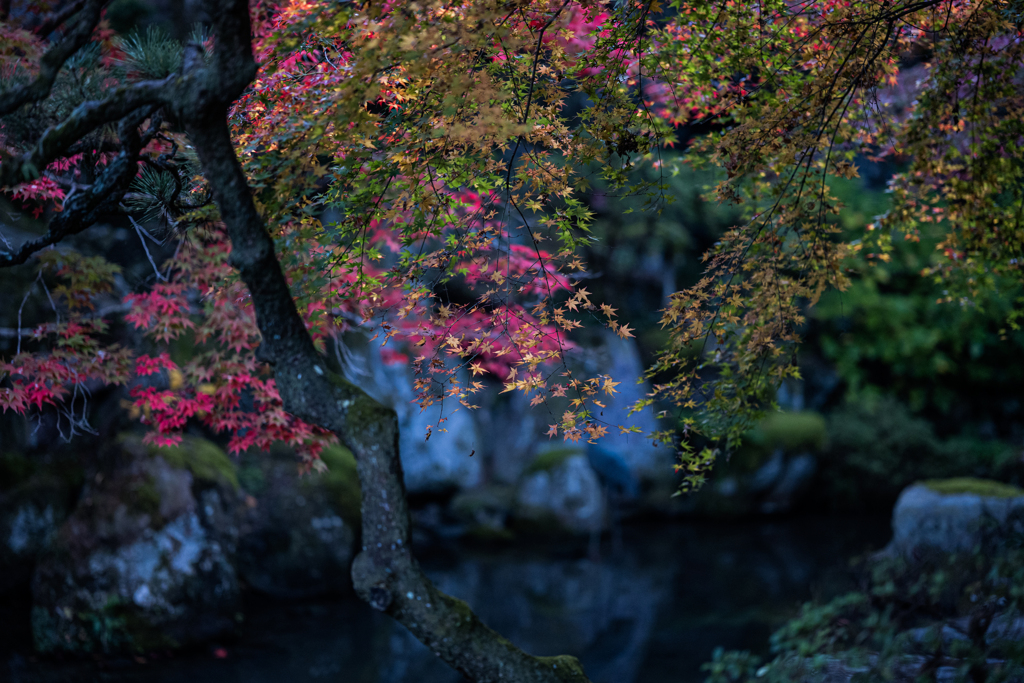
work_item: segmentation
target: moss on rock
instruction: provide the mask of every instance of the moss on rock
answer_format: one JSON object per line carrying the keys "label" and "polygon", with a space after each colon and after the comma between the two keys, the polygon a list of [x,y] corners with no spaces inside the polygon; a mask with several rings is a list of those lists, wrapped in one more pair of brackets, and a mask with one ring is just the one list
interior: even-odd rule
{"label": "moss on rock", "polygon": [[790,452],[801,450],[819,451],[824,449],[827,443],[826,419],[817,413],[807,411],[805,412],[779,412],[768,415],[757,428],[757,437],[768,449],[782,448]]}
{"label": "moss on rock", "polygon": [[755,472],[767,462],[775,451],[780,449],[790,454],[824,451],[829,442],[826,419],[816,412],[805,411],[803,412],[775,412],[769,414],[744,436],[742,445],[727,460],[719,465],[717,475],[745,475]]}
{"label": "moss on rock", "polygon": [[197,480],[210,483],[228,483],[236,490],[239,486],[236,464],[224,451],[211,442],[200,438],[185,436],[179,446],[152,449],[151,453],[163,457],[171,466],[189,470]]}
{"label": "moss on rock", "polygon": [[524,469],[524,476],[543,471],[552,471],[562,464],[570,457],[582,453],[581,448],[571,447],[563,447],[561,448],[553,448],[539,453],[529,465]]}
{"label": "moss on rock", "polygon": [[160,447],[143,445],[140,437],[133,435],[122,435],[119,440],[121,444],[130,450],[137,451],[143,448],[150,457],[160,456],[172,467],[189,471],[197,481],[216,484],[226,484],[237,490],[239,488],[238,469],[236,463],[217,445],[205,439],[188,435],[183,436],[181,444],[171,447]]}
{"label": "moss on rock", "polygon": [[960,478],[936,479],[927,480],[923,482],[926,487],[935,492],[946,495],[969,494],[987,497],[1006,498],[1024,496],[1024,490],[1016,486],[992,480],[969,477],[958,477]]}

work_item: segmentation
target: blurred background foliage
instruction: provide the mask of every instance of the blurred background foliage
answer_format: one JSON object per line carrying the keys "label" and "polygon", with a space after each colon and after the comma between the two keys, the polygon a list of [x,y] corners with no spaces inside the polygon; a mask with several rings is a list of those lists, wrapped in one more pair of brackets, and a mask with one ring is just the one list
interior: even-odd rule
{"label": "blurred background foliage", "polygon": [[[918,240],[894,234],[885,257],[877,259],[859,250],[847,263],[851,284],[847,291],[830,291],[809,312],[798,357],[802,380],[780,390],[778,404],[784,415],[769,414],[738,450],[717,461],[718,478],[753,472],[777,450],[815,453],[819,466],[806,505],[838,511],[890,506],[902,488],[918,479],[976,475],[1019,484],[1023,477],[1024,409],[1019,394],[1024,368],[1018,361],[1024,349],[1024,333],[1007,324],[1015,303],[1024,293],[1018,282],[994,279],[993,286],[973,299],[954,298],[926,270],[938,263],[942,224],[924,224]],[[706,198],[720,178],[710,169],[692,167],[680,153],[663,157],[660,167],[635,170],[638,179],[661,186],[664,197],[661,214],[639,211],[640,198],[608,196],[597,183],[589,202],[596,216],[588,255],[597,299],[610,302],[635,329],[644,361],[650,361],[668,335],[659,325],[659,313],[671,293],[694,283],[701,276],[701,256],[725,230],[741,219],[739,207],[721,205]],[[834,181],[830,189],[845,205],[837,220],[844,229],[841,238],[855,242],[890,205],[885,181],[895,169],[864,162],[860,178]]]}

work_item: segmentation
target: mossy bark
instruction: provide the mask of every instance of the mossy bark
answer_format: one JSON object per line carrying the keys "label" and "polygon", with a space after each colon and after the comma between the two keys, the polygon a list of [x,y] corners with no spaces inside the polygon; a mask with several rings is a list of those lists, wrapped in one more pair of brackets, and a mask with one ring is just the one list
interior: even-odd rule
{"label": "mossy bark", "polygon": [[254,76],[247,1],[234,0],[207,4],[214,20],[215,52],[212,64],[194,67],[202,72],[184,74],[195,85],[178,100],[175,108],[199,156],[232,244],[231,262],[250,290],[263,340],[262,355],[273,362],[278,390],[289,413],[335,432],[355,456],[362,493],[362,550],[353,562],[352,577],[357,593],[375,608],[391,615],[451,666],[471,680],[482,682],[583,682],[588,680],[574,657],[534,658],[482,623],[465,603],[442,593],[427,579],[410,551],[411,530],[398,446],[398,423],[394,411],[379,404],[358,387],[331,373],[320,357],[298,313],[274,251],[274,245],[256,209],[246,179],[232,147],[226,117],[227,109]]}

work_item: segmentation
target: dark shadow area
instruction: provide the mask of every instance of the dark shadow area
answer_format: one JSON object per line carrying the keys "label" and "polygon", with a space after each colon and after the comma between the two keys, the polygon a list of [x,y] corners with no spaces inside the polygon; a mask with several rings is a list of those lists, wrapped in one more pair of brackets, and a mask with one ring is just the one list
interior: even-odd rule
{"label": "dark shadow area", "polygon": [[[689,522],[625,526],[621,551],[614,551],[605,539],[600,560],[587,559],[585,543],[497,547],[454,544],[437,547],[424,555],[423,565],[443,590],[467,600],[486,622],[528,650],[541,655],[567,653],[579,656],[594,683],[686,683],[704,680],[699,668],[717,646],[765,653],[768,635],[808,599],[828,597],[849,588],[847,559],[882,546],[889,536],[888,519],[881,517],[815,517],[729,523]],[[239,638],[177,653],[152,653],[139,657],[65,661],[41,660],[31,654],[28,597],[22,593],[8,596],[0,609],[4,680],[14,683],[55,683],[60,682],[249,683],[334,681],[350,683],[455,683],[461,679],[404,630],[357,600],[282,601],[248,593]]]}

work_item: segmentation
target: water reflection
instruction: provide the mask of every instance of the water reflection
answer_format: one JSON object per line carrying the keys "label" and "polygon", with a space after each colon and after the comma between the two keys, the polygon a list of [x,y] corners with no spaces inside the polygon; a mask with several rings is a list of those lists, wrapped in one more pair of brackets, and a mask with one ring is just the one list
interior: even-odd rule
{"label": "water reflection", "polygon": [[[888,535],[887,519],[802,519],[771,523],[718,524],[686,523],[648,527],[626,527],[623,547],[616,553],[607,548],[600,561],[587,560],[585,545],[560,544],[487,551],[460,548],[436,549],[424,556],[424,566],[442,589],[467,601],[487,623],[525,649],[536,654],[573,654],[580,658],[593,683],[684,683],[703,680],[698,668],[716,646],[763,650],[771,630],[815,590],[831,592],[846,558],[883,545]],[[30,661],[23,637],[17,651],[4,654],[8,677],[14,683],[72,681],[199,683],[341,682],[350,683],[458,683],[462,679],[397,625],[354,600],[316,603],[280,603],[253,599],[239,640],[168,658],[63,663]]]}

